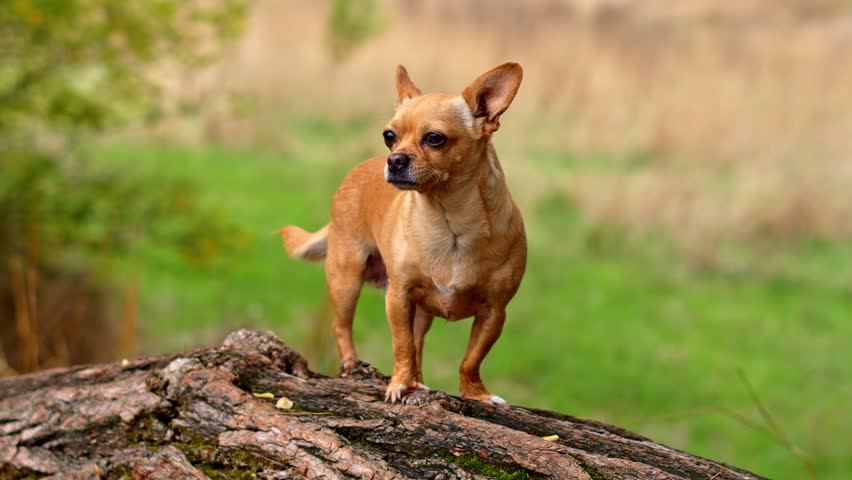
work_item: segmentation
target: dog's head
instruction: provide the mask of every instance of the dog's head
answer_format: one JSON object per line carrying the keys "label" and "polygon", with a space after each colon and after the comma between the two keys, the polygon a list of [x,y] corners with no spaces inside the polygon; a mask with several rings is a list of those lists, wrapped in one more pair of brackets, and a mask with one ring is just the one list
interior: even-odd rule
{"label": "dog's head", "polygon": [[385,179],[399,189],[425,191],[437,188],[454,176],[474,171],[485,156],[491,134],[498,129],[500,116],[510,105],[520,85],[523,75],[521,66],[516,63],[505,63],[483,74],[475,80],[457,97],[437,93],[423,94],[412,82],[403,66],[398,66],[396,74],[397,106],[395,114],[383,132],[384,140],[390,151],[385,169]]}

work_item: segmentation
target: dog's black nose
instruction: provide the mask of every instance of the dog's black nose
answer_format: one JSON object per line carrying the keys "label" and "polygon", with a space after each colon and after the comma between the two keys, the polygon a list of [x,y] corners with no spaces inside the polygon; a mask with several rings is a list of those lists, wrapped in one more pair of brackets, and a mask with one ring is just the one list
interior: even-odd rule
{"label": "dog's black nose", "polygon": [[391,172],[398,172],[402,170],[409,165],[410,161],[410,157],[404,153],[394,153],[389,155],[387,160],[388,170]]}

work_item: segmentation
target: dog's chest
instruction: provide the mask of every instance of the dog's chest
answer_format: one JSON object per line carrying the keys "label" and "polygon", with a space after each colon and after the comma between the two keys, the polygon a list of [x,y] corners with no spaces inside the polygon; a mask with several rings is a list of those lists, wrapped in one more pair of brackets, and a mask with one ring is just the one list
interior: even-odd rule
{"label": "dog's chest", "polygon": [[439,210],[418,210],[416,214],[418,228],[409,232],[410,247],[413,257],[420,259],[411,267],[418,271],[419,282],[415,294],[415,301],[432,314],[451,320],[455,320],[475,315],[477,306],[482,303],[481,295],[484,290],[480,281],[486,273],[483,269],[482,255],[488,246],[488,223],[481,210],[475,208],[480,204],[475,202],[470,208],[449,216]]}
{"label": "dog's chest", "polygon": [[468,317],[475,314],[476,306],[481,304],[480,289],[476,288],[476,274],[469,269],[458,269],[455,271],[445,272],[437,271],[425,278],[421,285],[418,303],[434,315],[451,320],[455,320]]}

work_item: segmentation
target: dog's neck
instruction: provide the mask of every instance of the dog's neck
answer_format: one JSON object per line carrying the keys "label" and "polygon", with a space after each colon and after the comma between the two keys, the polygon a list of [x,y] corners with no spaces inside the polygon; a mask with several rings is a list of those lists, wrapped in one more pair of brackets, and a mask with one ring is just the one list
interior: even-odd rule
{"label": "dog's neck", "polygon": [[461,253],[469,252],[480,247],[493,236],[501,235],[508,228],[513,210],[512,204],[502,169],[493,146],[490,140],[478,154],[480,158],[468,163],[472,166],[471,171],[453,175],[438,189],[427,193],[417,194],[416,204],[424,210],[419,211],[420,220],[437,229],[445,229],[452,238],[446,237],[448,241],[442,247]]}

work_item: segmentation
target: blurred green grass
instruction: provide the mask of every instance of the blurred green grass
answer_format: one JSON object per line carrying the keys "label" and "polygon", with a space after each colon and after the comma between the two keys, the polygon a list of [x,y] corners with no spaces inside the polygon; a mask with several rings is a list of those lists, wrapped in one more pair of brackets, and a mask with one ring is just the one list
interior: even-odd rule
{"label": "blurred green grass", "polygon": [[[736,465],[770,477],[805,478],[803,463],[774,439],[720,411],[727,408],[761,424],[756,406],[736,374],[741,368],[765,404],[793,440],[814,459],[819,478],[843,478],[852,468],[848,433],[852,428],[848,407],[852,396],[851,297],[848,281],[852,258],[848,245],[810,242],[785,247],[768,256],[739,245],[751,268],[729,271],[698,269],[678,254],[664,234],[637,238],[622,230],[591,225],[564,194],[555,189],[522,206],[531,240],[527,275],[510,309],[503,336],[485,362],[483,375],[492,390],[512,403],[555,410],[626,426],[665,444]],[[195,265],[155,245],[146,245],[120,264],[116,276],[137,275],[141,282],[140,319],[145,350],[179,350],[215,342],[230,329],[244,326],[272,329],[297,350],[309,352],[315,368],[333,373],[336,362],[321,266],[288,260],[274,231],[287,223],[315,230],[327,221],[331,195],[346,171],[364,157],[341,158],[334,146],[371,134],[362,125],[370,122],[334,123],[308,120],[292,127],[302,146],[297,152],[111,141],[98,149],[100,158],[129,172],[189,178],[198,183],[203,199],[247,232],[245,248],[204,265]],[[470,322],[437,322],[427,338],[424,375],[430,387],[457,393],[457,373]],[[355,336],[361,357],[388,373],[393,366],[381,292],[365,287],[356,317]],[[548,168],[565,175],[587,163],[550,151]],[[508,179],[513,191],[525,189]]]}

